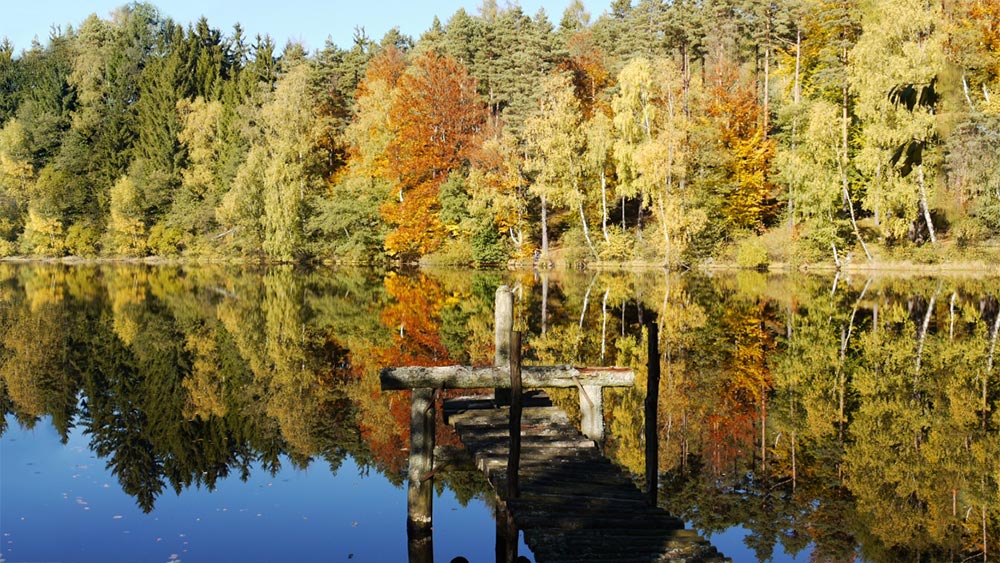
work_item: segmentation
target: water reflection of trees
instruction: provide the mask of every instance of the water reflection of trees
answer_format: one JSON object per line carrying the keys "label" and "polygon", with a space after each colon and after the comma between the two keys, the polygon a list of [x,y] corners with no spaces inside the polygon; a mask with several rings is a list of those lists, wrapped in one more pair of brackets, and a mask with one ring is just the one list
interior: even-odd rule
{"label": "water reflection of trees", "polygon": [[[813,542],[816,561],[850,561],[859,553],[871,561],[985,559],[984,543],[992,557],[998,552],[997,493],[1000,464],[996,408],[998,392],[988,357],[996,338],[996,286],[988,282],[926,280],[841,284],[832,292],[828,280],[808,279],[772,282],[764,294],[746,291],[738,278],[710,284],[711,293],[700,299],[710,319],[699,332],[724,334],[712,347],[691,347],[692,354],[704,356],[682,412],[688,423],[683,439],[692,441],[689,455],[662,460],[668,473],[667,505],[709,529],[721,529],[738,523],[754,532],[748,541],[761,560],[768,558],[779,542],[792,553]],[[735,380],[758,368],[773,375],[773,388],[753,412],[750,402],[728,393]],[[760,365],[756,355],[741,354],[747,332],[726,321],[736,315],[768,334],[748,342],[774,340],[775,348]],[[715,432],[719,418],[735,423],[720,436]]]}
{"label": "water reflection of trees", "polygon": [[[763,561],[779,548],[795,553],[812,544],[816,561],[952,560],[1000,553],[1000,460],[997,371],[998,293],[993,280],[833,280],[817,277],[791,279],[744,274],[715,278],[644,273],[525,273],[302,271],[281,268],[258,272],[221,268],[0,266],[0,406],[26,427],[47,415],[64,439],[73,425],[82,427],[127,491],[148,511],[164,488],[210,487],[227,475],[247,476],[254,466],[275,472],[285,458],[296,467],[320,461],[335,470],[348,456],[402,484],[409,440],[409,397],[380,392],[378,368],[403,364],[492,363],[492,293],[501,282],[514,286],[520,299],[516,328],[525,331],[528,362],[627,365],[637,369],[636,389],[607,392],[608,431],[604,452],[639,476],[643,470],[644,323],[659,320],[661,341],[660,434],[661,502],[705,531],[717,531],[739,524],[753,532],[747,542]],[[437,477],[465,500],[483,492],[483,481],[467,473],[442,471]],[[578,417],[575,394],[552,392],[555,401]],[[459,446],[453,434],[439,422],[436,442],[446,448]]]}

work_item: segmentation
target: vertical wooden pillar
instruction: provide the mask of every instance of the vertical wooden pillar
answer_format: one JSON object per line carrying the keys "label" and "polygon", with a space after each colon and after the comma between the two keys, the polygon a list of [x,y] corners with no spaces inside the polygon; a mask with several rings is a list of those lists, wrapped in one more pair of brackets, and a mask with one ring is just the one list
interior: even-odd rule
{"label": "vertical wooden pillar", "polygon": [[505,502],[501,501],[497,506],[495,515],[496,529],[495,556],[497,563],[516,563],[518,553],[519,535],[511,513],[508,509]]}
{"label": "vertical wooden pillar", "polygon": [[506,501],[519,497],[519,468],[521,448],[521,427],[523,400],[521,370],[521,332],[511,332],[509,336],[510,399],[509,422],[509,442],[506,497],[498,505],[496,516],[496,559],[498,563],[515,563],[517,559],[519,534],[513,516],[506,505]]}
{"label": "vertical wooden pillar", "polygon": [[604,433],[603,402],[603,387],[598,385],[583,385],[580,393],[581,427],[582,433],[599,444],[603,441]]}
{"label": "vertical wooden pillar", "polygon": [[660,373],[660,359],[658,345],[658,326],[654,323],[649,323],[648,331],[647,385],[645,403],[645,436],[646,486],[647,502],[652,506],[656,506],[658,498],[658,443],[657,422],[658,396]]}
{"label": "vertical wooden pillar", "polygon": [[434,390],[427,388],[412,390],[411,409],[411,428],[408,479],[408,505],[407,532],[410,563],[433,563],[432,523],[433,509],[433,482],[432,478],[435,423]]}
{"label": "vertical wooden pillar", "polygon": [[519,494],[519,481],[518,477],[521,447],[521,428],[523,400],[521,370],[521,333],[516,331],[511,334],[510,372],[511,394],[511,405],[509,413],[509,451],[507,471],[508,498],[516,498]]}
{"label": "vertical wooden pillar", "polygon": [[[510,340],[513,328],[514,310],[514,296],[510,286],[502,285],[496,290],[495,305],[495,366],[505,368],[509,365],[511,345]],[[510,391],[506,389],[495,389],[495,400],[498,405],[510,405]]]}

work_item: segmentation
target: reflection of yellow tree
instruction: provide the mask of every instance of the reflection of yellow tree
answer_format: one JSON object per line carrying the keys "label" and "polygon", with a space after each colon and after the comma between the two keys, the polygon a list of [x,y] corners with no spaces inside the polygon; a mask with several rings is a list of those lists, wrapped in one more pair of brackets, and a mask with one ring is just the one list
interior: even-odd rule
{"label": "reflection of yellow tree", "polygon": [[192,357],[191,374],[183,379],[182,385],[188,391],[189,401],[185,408],[184,416],[188,419],[198,418],[205,421],[214,416],[223,417],[227,411],[221,377],[218,371],[218,353],[214,333],[202,328],[187,335],[185,347]]}
{"label": "reflection of yellow tree", "polygon": [[145,269],[139,268],[111,268],[105,272],[105,281],[111,302],[115,333],[125,345],[131,345],[141,329],[141,313],[143,304],[146,300],[147,284],[147,273]]}
{"label": "reflection of yellow tree", "polygon": [[65,277],[63,268],[37,268],[27,270],[22,278],[24,289],[31,311],[40,312],[44,310],[46,306],[59,304],[63,301],[65,288],[64,283]]}
{"label": "reflection of yellow tree", "polygon": [[[65,438],[78,404],[78,377],[71,364],[74,352],[72,316],[65,298],[66,271],[60,266],[18,267],[16,277],[13,269],[0,272],[0,308],[0,396],[22,423],[33,424],[37,416],[50,415],[57,430]],[[0,424],[1,433],[6,424]]]}
{"label": "reflection of yellow tree", "polygon": [[[322,348],[325,335],[306,323],[303,280],[289,266],[272,269],[262,277],[246,276],[240,278],[240,283],[220,291],[232,296],[218,306],[218,317],[233,339],[241,356],[247,363],[253,376],[247,387],[239,391],[243,396],[264,398],[260,405],[248,400],[249,409],[263,408],[263,413],[276,421],[294,459],[303,460],[319,452],[319,425],[315,422],[330,391],[328,383],[322,381],[309,351],[314,347]],[[191,392],[206,393],[199,400],[191,395],[191,403],[197,406],[198,400],[214,405],[217,382],[209,379],[208,389],[199,379],[196,370],[192,375],[196,379],[187,385]],[[196,344],[194,350],[207,353],[211,348]]]}
{"label": "reflection of yellow tree", "polygon": [[[897,303],[879,307],[878,325],[864,340],[864,365],[855,375],[855,387],[861,403],[851,427],[854,440],[844,454],[847,482],[872,534],[887,546],[931,552],[942,549],[970,554],[980,553],[990,543],[988,528],[993,525],[997,508],[997,471],[1000,453],[995,432],[988,432],[982,423],[980,394],[982,375],[988,363],[989,325],[974,308],[955,306],[959,293],[953,290],[946,321],[940,309],[928,309],[936,301],[910,298],[907,309]],[[936,320],[937,331],[929,334],[923,330],[924,318]]]}
{"label": "reflection of yellow tree", "polygon": [[23,314],[15,317],[3,336],[4,359],[0,364],[0,375],[15,406],[15,411],[27,418],[37,417],[47,413],[50,406],[47,401],[43,382],[57,380],[63,371],[61,360],[64,353],[59,310],[57,306],[38,307],[29,314]]}

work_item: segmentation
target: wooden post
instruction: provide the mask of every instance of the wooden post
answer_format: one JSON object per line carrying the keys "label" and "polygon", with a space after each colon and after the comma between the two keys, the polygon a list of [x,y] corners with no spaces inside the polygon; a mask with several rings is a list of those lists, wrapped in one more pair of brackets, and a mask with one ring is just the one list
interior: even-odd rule
{"label": "wooden post", "polygon": [[518,555],[519,534],[512,515],[505,502],[501,501],[496,506],[495,520],[496,526],[495,555],[496,563],[516,563]]}
{"label": "wooden post", "polygon": [[[502,285],[496,290],[495,303],[495,367],[507,367],[509,363],[511,346],[510,337],[513,329],[514,309],[514,296],[510,286]],[[494,395],[497,405],[508,405],[510,401],[510,391],[497,388]]]}
{"label": "wooden post", "polygon": [[411,407],[411,431],[408,476],[408,507],[407,530],[410,563],[433,563],[432,525],[433,505],[433,482],[432,478],[435,423],[434,389],[421,388],[412,390]]}
{"label": "wooden post", "polygon": [[657,422],[658,394],[660,374],[660,360],[658,346],[658,326],[654,323],[649,323],[647,332],[648,338],[647,380],[645,404],[645,436],[646,486],[647,502],[652,506],[656,506],[658,499],[658,443]]}
{"label": "wooden post", "polygon": [[521,426],[523,401],[521,371],[521,332],[514,331],[509,334],[510,405],[509,414],[509,444],[507,468],[507,481],[506,498],[498,504],[496,519],[496,558],[498,563],[515,563],[518,555],[518,530],[512,514],[507,505],[508,500],[519,497],[519,467],[521,448]]}
{"label": "wooden post", "polygon": [[513,331],[511,335],[510,342],[511,346],[510,355],[511,405],[509,413],[509,436],[510,442],[507,472],[508,498],[515,498],[519,496],[519,481],[518,476],[521,445],[521,428],[523,400],[521,374],[521,340],[522,334],[518,331]]}
{"label": "wooden post", "polygon": [[604,433],[603,404],[603,386],[597,385],[580,385],[581,430],[583,434],[599,444],[603,441]]}

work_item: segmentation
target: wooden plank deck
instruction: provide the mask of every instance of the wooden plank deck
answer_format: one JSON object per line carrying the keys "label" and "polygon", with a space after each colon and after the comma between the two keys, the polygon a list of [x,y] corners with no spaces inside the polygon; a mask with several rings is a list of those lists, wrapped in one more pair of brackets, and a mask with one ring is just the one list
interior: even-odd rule
{"label": "wooden plank deck", "polygon": [[696,532],[684,529],[684,523],[657,507],[649,506],[643,494],[624,471],[602,456],[595,443],[581,434],[561,409],[546,404],[548,400],[526,400],[522,413],[520,462],[518,474],[519,494],[512,499],[508,493],[507,470],[509,450],[509,407],[495,407],[492,398],[474,397],[444,401],[445,421],[452,426],[509,511],[539,563],[597,561],[613,563],[637,562],[732,563]]}

